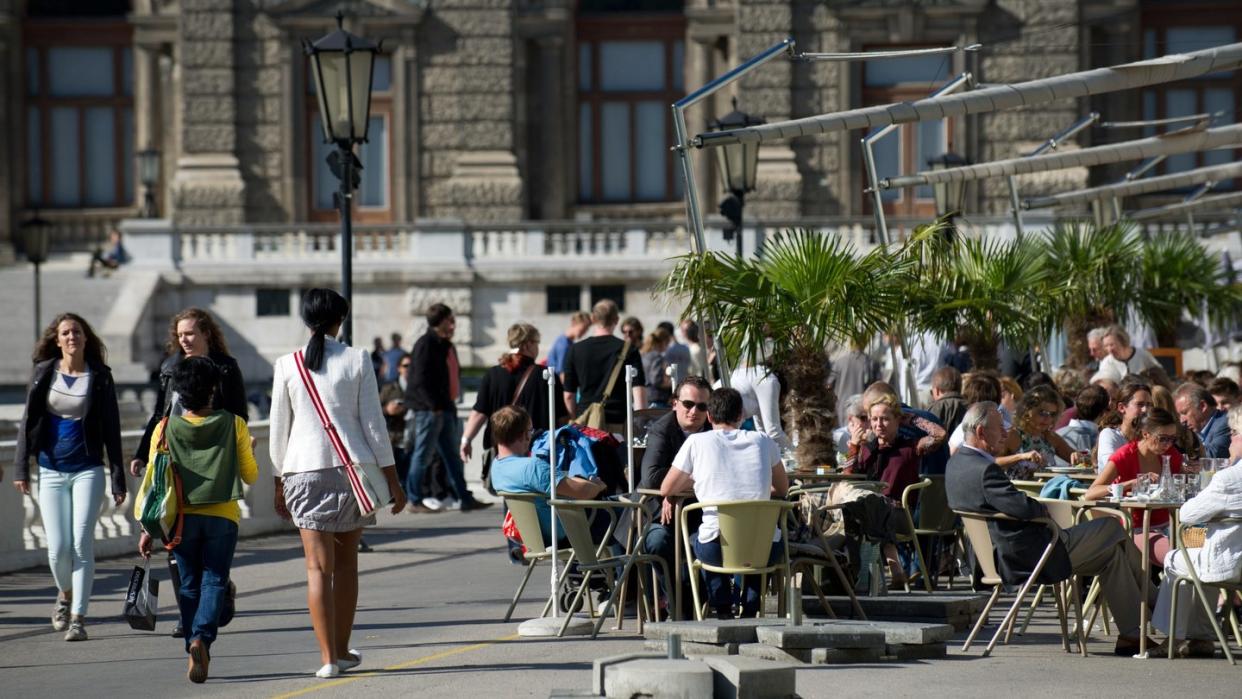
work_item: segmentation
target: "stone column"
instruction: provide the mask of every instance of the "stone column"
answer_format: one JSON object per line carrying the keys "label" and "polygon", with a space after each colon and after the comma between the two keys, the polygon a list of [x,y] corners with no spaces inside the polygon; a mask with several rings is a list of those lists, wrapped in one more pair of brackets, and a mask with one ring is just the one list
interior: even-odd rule
{"label": "stone column", "polygon": [[234,0],[182,0],[178,28],[181,72],[181,90],[177,97],[181,108],[181,148],[172,185],[174,222],[186,224],[237,224],[244,220],[245,190],[236,153],[236,102],[234,64]]}
{"label": "stone column", "polygon": [[[793,149],[786,142],[760,146],[756,191],[747,197],[746,217],[752,221],[758,218],[794,218],[800,215],[802,179],[797,167]],[[736,61],[744,61],[793,33],[793,13],[791,4],[783,0],[739,0],[737,9],[739,33],[736,55]],[[793,116],[792,101],[794,86],[793,65],[787,60],[773,60],[741,80],[739,103],[743,110],[763,116],[769,122],[788,119]]]}

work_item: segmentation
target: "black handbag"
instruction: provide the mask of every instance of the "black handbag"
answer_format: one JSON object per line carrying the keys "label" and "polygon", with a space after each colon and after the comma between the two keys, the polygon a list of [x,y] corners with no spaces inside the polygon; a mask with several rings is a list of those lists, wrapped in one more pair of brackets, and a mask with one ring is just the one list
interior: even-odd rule
{"label": "black handbag", "polygon": [[124,604],[123,615],[131,628],[136,630],[155,631],[158,604],[158,581],[149,575],[149,558],[142,567],[135,566],[132,573]]}

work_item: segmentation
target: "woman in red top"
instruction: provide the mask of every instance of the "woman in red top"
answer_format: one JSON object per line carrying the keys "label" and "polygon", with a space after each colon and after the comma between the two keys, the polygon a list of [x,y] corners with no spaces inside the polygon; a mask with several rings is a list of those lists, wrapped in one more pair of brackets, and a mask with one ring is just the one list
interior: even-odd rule
{"label": "woman in red top", "polygon": [[[1107,498],[1110,484],[1121,483],[1127,491],[1132,491],[1139,478],[1152,483],[1159,480],[1162,470],[1162,457],[1169,456],[1171,474],[1182,473],[1183,458],[1175,447],[1178,431],[1178,422],[1172,414],[1160,408],[1151,408],[1144,417],[1134,420],[1139,437],[1116,450],[1088,490],[1086,496],[1090,501]],[[1162,565],[1169,548],[1168,530],[1169,514],[1163,510],[1153,510],[1150,517],[1150,534],[1147,541],[1153,565]],[[1131,511],[1135,544],[1142,547],[1142,510]]]}

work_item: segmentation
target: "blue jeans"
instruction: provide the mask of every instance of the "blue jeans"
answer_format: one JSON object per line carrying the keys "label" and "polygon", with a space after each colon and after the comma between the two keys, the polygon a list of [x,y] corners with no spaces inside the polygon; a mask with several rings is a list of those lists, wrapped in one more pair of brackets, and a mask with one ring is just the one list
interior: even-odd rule
{"label": "blue jeans", "polygon": [[47,538],[49,566],[59,591],[72,590],[71,614],[86,616],[92,591],[95,566],[93,543],[107,479],[102,465],[80,471],[67,473],[44,468],[39,470],[38,499],[42,520]]}
{"label": "blue jeans", "polygon": [[406,478],[405,487],[409,501],[416,504],[422,501],[422,482],[433,453],[438,453],[445,467],[451,488],[463,507],[468,508],[474,503],[474,498],[467,488],[464,477],[464,466],[459,455],[459,443],[461,435],[460,422],[455,411],[415,411],[414,416],[414,438],[410,461],[410,468]]}
{"label": "blue jeans", "polygon": [[[734,599],[732,589],[732,575],[705,572],[708,591],[708,604],[711,609],[718,612],[731,612]],[[761,575],[744,575],[743,582],[742,618],[755,617],[759,608],[761,591],[760,587]],[[700,542],[696,531],[691,542],[696,558],[704,563],[718,566],[723,564],[722,552],[718,538],[708,542]],[[767,564],[772,565],[779,559],[781,542],[773,542]]]}
{"label": "blue jeans", "polygon": [[227,594],[230,569],[238,537],[238,525],[225,517],[188,514],[184,518],[184,525],[181,542],[172,550],[180,572],[181,586],[178,600],[187,653],[192,640],[199,639],[209,648],[216,638],[220,616]]}

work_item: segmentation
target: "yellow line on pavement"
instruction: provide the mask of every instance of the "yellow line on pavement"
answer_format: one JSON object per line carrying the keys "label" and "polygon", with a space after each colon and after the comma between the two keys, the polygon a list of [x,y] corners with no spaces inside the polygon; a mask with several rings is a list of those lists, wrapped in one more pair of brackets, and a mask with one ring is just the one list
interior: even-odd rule
{"label": "yellow line on pavement", "polygon": [[410,668],[421,664],[480,649],[519,638],[518,633],[508,636],[485,642],[455,648],[376,670],[359,673],[352,673],[334,680],[317,684],[298,690],[277,695],[272,699],[290,699],[326,689],[342,686],[364,678],[381,676],[386,672],[397,671]]}

